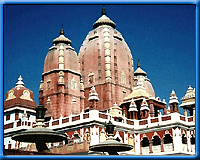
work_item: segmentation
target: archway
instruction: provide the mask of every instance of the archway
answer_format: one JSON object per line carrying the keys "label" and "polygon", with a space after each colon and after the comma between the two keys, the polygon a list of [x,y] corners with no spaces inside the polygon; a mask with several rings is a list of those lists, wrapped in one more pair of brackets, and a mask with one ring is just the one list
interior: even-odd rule
{"label": "archway", "polygon": [[187,139],[185,134],[182,134],[182,151],[187,151]]}
{"label": "archway", "polygon": [[152,147],[153,153],[156,153],[161,152],[161,141],[159,136],[157,135],[155,135],[152,140],[153,142],[153,146]]}
{"label": "archway", "polygon": [[167,152],[172,152],[173,148],[173,140],[170,134],[165,134],[163,140],[164,138],[164,151]]}
{"label": "archway", "polygon": [[142,146],[142,154],[144,155],[149,154],[149,141],[148,137],[143,137],[141,142]]}

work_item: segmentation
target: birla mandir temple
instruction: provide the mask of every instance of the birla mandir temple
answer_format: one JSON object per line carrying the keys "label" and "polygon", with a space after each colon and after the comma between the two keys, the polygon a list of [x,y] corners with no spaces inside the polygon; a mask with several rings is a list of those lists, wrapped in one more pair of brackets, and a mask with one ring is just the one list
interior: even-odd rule
{"label": "birla mandir temple", "polygon": [[[116,24],[107,15],[103,6],[101,16],[93,25],[93,29],[87,34],[77,55],[71,41],[65,35],[64,29],[62,27],[58,36],[54,39],[51,47],[49,48],[44,61],[44,66],[39,89],[39,105],[45,106],[46,110],[44,123],[45,127],[66,135],[67,139],[66,141],[51,143],[46,144],[51,153],[45,154],[62,155],[109,155],[105,152],[100,152],[90,151],[89,147],[105,141],[108,137],[104,123],[110,121],[115,125],[114,134],[115,141],[134,146],[129,151],[119,152],[120,155],[195,155],[195,89],[188,85],[180,103],[174,89],[169,96],[169,107],[164,99],[162,101],[155,93],[154,89],[147,74],[142,66],[142,62],[138,62],[136,71],[133,70],[134,67],[132,53],[122,35],[116,28]],[[23,80],[23,75],[20,75],[16,83],[15,87],[7,91],[4,103],[4,155],[34,155],[39,154],[34,143],[29,143],[12,140],[12,136],[28,129],[36,127],[36,108],[38,107],[34,99],[33,92],[25,87],[25,82]],[[179,107],[184,108],[184,115],[179,114]]]}

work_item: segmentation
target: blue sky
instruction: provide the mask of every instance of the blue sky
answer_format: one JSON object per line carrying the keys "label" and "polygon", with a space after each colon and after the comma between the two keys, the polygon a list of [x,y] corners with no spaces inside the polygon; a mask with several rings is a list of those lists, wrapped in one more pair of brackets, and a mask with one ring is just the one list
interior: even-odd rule
{"label": "blue sky", "polygon": [[[140,59],[141,68],[146,71],[149,78],[155,90],[155,94],[168,103],[171,91],[174,90],[180,101],[185,94],[189,85],[195,88],[195,10],[195,5],[109,5],[105,5],[107,16],[116,23],[116,29],[121,32],[133,55],[134,69],[135,71],[138,59]],[[4,95],[5,97],[7,91],[14,87],[20,74],[21,74],[26,87],[33,91],[35,100],[38,105],[39,86],[42,75],[45,56],[52,45],[53,39],[59,36],[59,32],[62,24],[65,31],[65,35],[72,41],[72,45],[78,54],[81,45],[89,31],[93,30],[93,24],[101,15],[102,5],[71,5],[4,5],[4,24],[3,22],[4,32]]]}

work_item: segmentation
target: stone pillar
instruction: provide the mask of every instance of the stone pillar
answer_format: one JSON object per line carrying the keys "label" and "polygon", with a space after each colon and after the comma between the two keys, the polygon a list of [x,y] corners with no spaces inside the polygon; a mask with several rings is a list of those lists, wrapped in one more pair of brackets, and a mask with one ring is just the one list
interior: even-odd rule
{"label": "stone pillar", "polygon": [[129,112],[130,118],[131,119],[133,119],[133,115],[132,117],[133,113],[132,111]]}
{"label": "stone pillar", "polygon": [[190,152],[191,152],[191,145],[190,136],[191,138],[190,132],[191,131],[187,130],[187,151]]}
{"label": "stone pillar", "polygon": [[163,110],[163,115],[167,115],[167,113],[166,106]]}
{"label": "stone pillar", "polygon": [[148,110],[147,113],[147,117],[145,118],[148,118],[150,113],[149,112]]}
{"label": "stone pillar", "polygon": [[133,111],[132,114],[133,115],[132,119],[136,119],[135,113],[137,112]]}
{"label": "stone pillar", "polygon": [[135,119],[138,119],[137,112],[135,112]]}
{"label": "stone pillar", "polygon": [[41,80],[39,90],[39,105],[43,105],[44,106],[43,92],[43,87],[44,83],[43,80]]}
{"label": "stone pillar", "polygon": [[177,127],[176,129],[172,129],[173,135],[173,141],[174,147],[174,151],[180,152],[182,148],[182,140],[181,133],[181,129],[180,129]]}
{"label": "stone pillar", "polygon": [[141,119],[145,118],[143,116],[143,110],[140,110],[140,115]]}
{"label": "stone pillar", "polygon": [[149,143],[149,153],[153,153],[153,152],[152,145],[153,147],[153,143],[152,139]]}
{"label": "stone pillar", "polygon": [[187,116],[187,110],[188,109],[184,108],[184,116],[188,117]]}
{"label": "stone pillar", "polygon": [[161,142],[161,152],[164,152],[164,139],[162,137]]}
{"label": "stone pillar", "polygon": [[174,108],[173,104],[170,104],[170,113],[173,113],[174,112]]}
{"label": "stone pillar", "polygon": [[90,136],[91,140],[90,145],[95,145],[99,143],[99,128],[94,125],[93,129],[91,126],[90,131]]}
{"label": "stone pillar", "polygon": [[135,155],[140,155],[140,134],[136,133],[134,134],[135,138]]}
{"label": "stone pillar", "polygon": [[154,105],[152,104],[150,104],[150,116],[152,117],[156,116],[154,114]]}
{"label": "stone pillar", "polygon": [[195,108],[191,108],[193,109],[193,122],[195,122]]}
{"label": "stone pillar", "polygon": [[143,111],[145,112],[145,114],[144,118],[147,118],[148,117],[147,112],[147,110]]}
{"label": "stone pillar", "polygon": [[123,111],[124,116],[125,115],[126,118],[127,116],[127,110],[125,106],[124,105],[122,109]]}
{"label": "stone pillar", "polygon": [[178,105],[178,103],[174,103],[174,112],[179,112]]}

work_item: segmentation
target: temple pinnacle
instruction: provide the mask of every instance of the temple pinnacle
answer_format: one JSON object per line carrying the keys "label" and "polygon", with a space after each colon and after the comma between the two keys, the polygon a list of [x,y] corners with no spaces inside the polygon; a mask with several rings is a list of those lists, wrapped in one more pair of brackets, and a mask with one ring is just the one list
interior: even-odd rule
{"label": "temple pinnacle", "polygon": [[137,68],[141,67],[140,66],[140,63],[138,58]]}
{"label": "temple pinnacle", "polygon": [[61,26],[60,35],[64,35],[63,23],[62,25],[61,23]]}
{"label": "temple pinnacle", "polygon": [[100,14],[105,15],[106,15],[106,13],[105,6],[103,4],[102,13]]}

